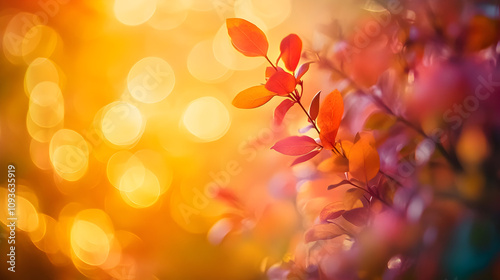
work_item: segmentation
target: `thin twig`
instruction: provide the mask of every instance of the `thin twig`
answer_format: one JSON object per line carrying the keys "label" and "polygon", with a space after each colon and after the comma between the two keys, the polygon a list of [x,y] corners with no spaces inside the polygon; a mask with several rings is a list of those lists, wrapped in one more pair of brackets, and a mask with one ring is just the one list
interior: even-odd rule
{"label": "thin twig", "polygon": [[[301,102],[298,96],[294,96],[293,94],[289,94],[291,99],[293,100],[299,105],[306,115],[316,131],[317,131],[318,135],[320,134],[320,131],[308,112],[304,107]],[[296,89],[296,94],[298,94]]]}
{"label": "thin twig", "polygon": [[279,70],[277,68],[271,61],[268,57],[269,56],[265,56],[266,59],[275,70]]}

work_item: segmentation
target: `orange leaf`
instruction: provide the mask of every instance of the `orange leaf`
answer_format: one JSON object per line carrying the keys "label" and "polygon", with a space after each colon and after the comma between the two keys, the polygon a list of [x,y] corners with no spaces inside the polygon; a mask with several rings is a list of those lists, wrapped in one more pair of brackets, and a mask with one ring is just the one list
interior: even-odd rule
{"label": "orange leaf", "polygon": [[263,31],[253,24],[243,19],[237,18],[227,18],[226,21],[227,29],[233,45],[237,50],[246,56],[253,57],[261,56],[266,57],[268,49],[268,42],[266,37]]}
{"label": "orange leaf", "polygon": [[235,107],[243,109],[249,109],[259,107],[263,105],[269,101],[275,94],[266,89],[264,85],[254,86],[247,89],[237,94],[237,96],[233,99],[232,103]]}
{"label": "orange leaf", "polygon": [[337,172],[342,173],[347,172],[349,171],[348,166],[349,166],[348,159],[347,159],[340,155],[334,155],[333,156],[323,161],[319,164],[317,168],[319,171],[326,172]]}
{"label": "orange leaf", "polygon": [[279,69],[273,74],[272,74],[266,83],[265,87],[269,90],[281,96],[286,96],[290,93],[294,91],[296,85],[296,81],[294,77],[290,74],[280,69]]}
{"label": "orange leaf", "polygon": [[280,48],[281,53],[280,56],[285,65],[288,70],[293,72],[296,68],[300,59],[301,54],[302,50],[302,42],[298,35],[294,34],[290,34],[281,41]]}
{"label": "orange leaf", "polygon": [[348,157],[348,156],[353,145],[354,144],[350,141],[346,140],[340,140],[337,146],[337,148],[339,151],[343,151],[344,154]]}
{"label": "orange leaf", "polygon": [[376,144],[376,141],[372,133],[364,131],[360,132],[358,132],[355,137],[354,142],[356,143],[362,139],[364,141],[373,146],[377,145]]}
{"label": "orange leaf", "polygon": [[361,136],[359,139],[352,147],[349,154],[349,171],[352,177],[361,181],[367,182],[376,176],[379,171],[380,165],[380,159],[377,151],[372,145],[372,137],[367,135],[365,136]]}
{"label": "orange leaf", "polygon": [[317,124],[320,130],[320,137],[322,144],[325,149],[332,149],[335,144],[335,140],[340,124],[344,110],[344,106],[342,96],[338,90],[334,90],[327,96],[321,105],[319,111],[317,122]]}
{"label": "orange leaf", "polygon": [[337,225],[332,223],[327,223],[325,224],[319,224],[315,225],[311,228],[305,233],[305,242],[307,243],[320,240],[322,240],[331,239],[347,233]]}

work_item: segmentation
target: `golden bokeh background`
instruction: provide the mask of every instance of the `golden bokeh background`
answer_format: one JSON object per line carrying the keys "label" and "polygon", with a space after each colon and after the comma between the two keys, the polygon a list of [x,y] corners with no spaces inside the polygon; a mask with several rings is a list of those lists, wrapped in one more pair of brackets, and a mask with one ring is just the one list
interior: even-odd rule
{"label": "golden bokeh background", "polygon": [[[250,111],[235,109],[230,103],[236,92],[264,81],[265,59],[245,57],[234,50],[227,35],[225,21],[226,17],[241,17],[253,22],[265,31],[270,42],[270,58],[278,57],[280,39],[292,32],[302,36],[306,48],[312,48],[312,40],[318,40],[317,25],[330,19],[334,12],[342,15],[341,6],[330,1],[280,0],[110,0],[2,1],[0,12],[1,43],[0,70],[0,159],[6,175],[8,163],[16,165],[18,230],[17,235],[17,273],[7,275],[6,263],[2,262],[0,274],[15,279],[262,279],[266,268],[283,258],[300,225],[293,201],[295,178],[307,174],[309,165],[289,169],[290,159],[268,150],[274,142],[305,124],[298,111],[290,111],[287,128],[271,126],[273,105]],[[215,191],[221,188],[232,189],[244,203],[246,226],[236,229],[229,215],[233,208],[213,198]],[[3,234],[7,233],[6,179],[2,176],[0,214]],[[311,96],[322,84],[310,83],[307,94]],[[0,243],[1,259],[8,250],[3,238]]]}

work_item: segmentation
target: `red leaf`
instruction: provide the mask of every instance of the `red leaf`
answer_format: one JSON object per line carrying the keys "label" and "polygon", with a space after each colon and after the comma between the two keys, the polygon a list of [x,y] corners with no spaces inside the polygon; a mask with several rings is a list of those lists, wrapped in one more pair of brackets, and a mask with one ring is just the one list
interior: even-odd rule
{"label": "red leaf", "polygon": [[340,202],[334,202],[329,204],[322,209],[319,216],[321,222],[327,222],[328,220],[332,220],[340,216],[345,212],[344,204],[341,200]]}
{"label": "red leaf", "polygon": [[359,227],[364,225],[367,223],[369,216],[369,211],[367,208],[361,207],[362,208],[357,208],[344,212],[342,215],[347,221]]}
{"label": "red leaf", "polygon": [[296,68],[301,56],[302,48],[302,42],[298,35],[294,34],[290,34],[281,41],[280,48],[281,53],[280,56],[285,65],[288,70],[293,72]]}
{"label": "red leaf", "polygon": [[320,240],[333,239],[331,238],[337,237],[341,235],[347,233],[337,225],[332,223],[327,223],[325,224],[319,224],[315,225],[311,228],[305,233],[305,242],[307,243]]}
{"label": "red leaf", "polygon": [[297,72],[295,72],[295,77],[298,83],[299,80],[300,81],[303,76],[309,69],[309,67],[312,62],[308,62],[303,64],[299,67],[299,68]]}
{"label": "red leaf", "polygon": [[233,99],[232,103],[235,107],[243,109],[249,109],[258,107],[263,105],[269,101],[275,94],[266,89],[264,85],[257,86],[251,87],[237,94],[237,96]]}
{"label": "red leaf", "polygon": [[283,69],[281,67],[277,67],[275,68],[271,66],[268,66],[267,68],[266,66],[265,77],[266,82],[277,70],[279,71],[283,71]]}
{"label": "red leaf", "polygon": [[277,106],[274,112],[274,123],[277,125],[281,125],[282,122],[285,116],[288,111],[295,103],[296,102],[290,99],[285,99]]}
{"label": "red leaf", "polygon": [[310,137],[306,136],[293,136],[285,138],[279,141],[271,148],[285,155],[298,156],[306,154],[319,147],[315,140]]}
{"label": "red leaf", "polygon": [[266,57],[268,49],[268,42],[266,37],[263,31],[253,24],[243,19],[237,18],[227,18],[226,21],[227,29],[233,45],[237,50],[246,56],[253,57],[261,56]]}
{"label": "red leaf", "polygon": [[316,95],[313,98],[310,105],[309,110],[309,114],[312,120],[314,120],[317,118],[319,111],[319,107],[320,95],[321,91],[318,91]]}
{"label": "red leaf", "polygon": [[268,80],[265,85],[266,89],[275,93],[281,96],[286,96],[290,93],[294,91],[296,85],[296,81],[294,77],[290,74],[282,70],[278,69]]}
{"label": "red leaf", "polygon": [[292,166],[293,166],[300,163],[307,161],[311,159],[317,155],[322,151],[320,150],[316,150],[309,153],[299,157],[295,159],[291,165]]}
{"label": "red leaf", "polygon": [[344,109],[344,106],[341,94],[338,90],[334,90],[327,96],[320,107],[318,117],[317,124],[320,130],[320,137],[322,144],[325,149],[332,149],[335,144],[335,140],[342,117]]}
{"label": "red leaf", "polygon": [[268,66],[270,67],[266,67],[265,76],[266,82],[276,71],[276,69],[274,67]]}

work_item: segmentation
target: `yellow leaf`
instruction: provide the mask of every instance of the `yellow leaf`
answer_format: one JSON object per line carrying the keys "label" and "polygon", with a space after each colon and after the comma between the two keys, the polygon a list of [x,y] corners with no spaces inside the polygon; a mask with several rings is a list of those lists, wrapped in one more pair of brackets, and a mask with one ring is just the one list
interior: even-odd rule
{"label": "yellow leaf", "polygon": [[380,167],[380,159],[377,151],[371,144],[372,138],[367,136],[363,137],[362,134],[359,139],[352,147],[348,156],[349,160],[349,171],[352,177],[363,182],[367,182],[376,176],[379,171]]}
{"label": "yellow leaf", "polygon": [[349,170],[349,164],[348,159],[340,155],[333,155],[333,156],[321,162],[318,166],[318,170],[322,171],[323,172],[348,172]]}

